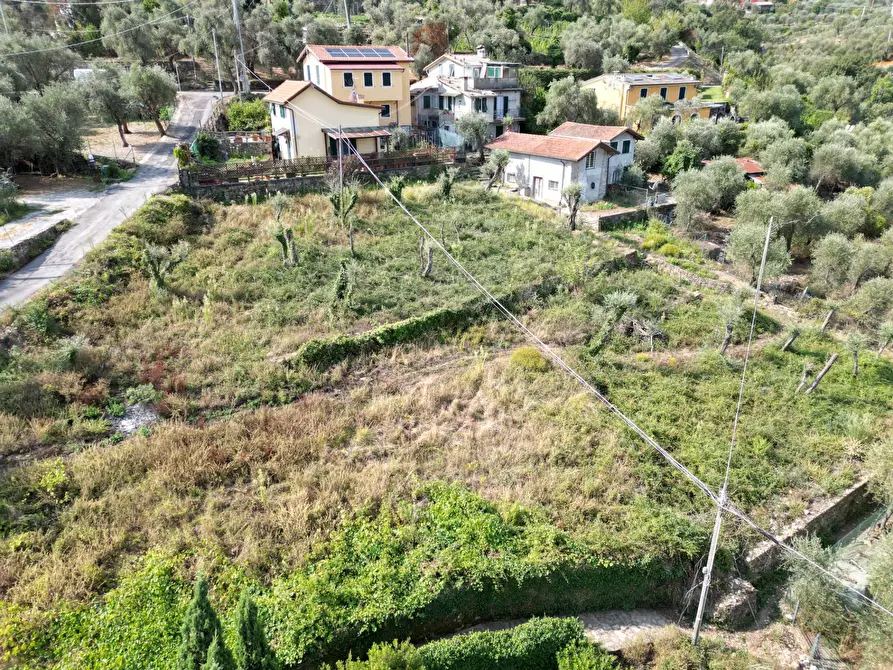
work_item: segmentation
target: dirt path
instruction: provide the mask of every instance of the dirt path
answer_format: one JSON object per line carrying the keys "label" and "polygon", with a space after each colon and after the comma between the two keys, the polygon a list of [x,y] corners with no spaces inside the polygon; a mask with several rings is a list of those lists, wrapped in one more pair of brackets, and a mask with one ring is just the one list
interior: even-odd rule
{"label": "dirt path", "polygon": [[162,192],[177,182],[177,168],[171,151],[174,145],[191,137],[209,113],[215,97],[209,93],[184,93],[168,130],[169,134],[154,144],[151,150],[147,150],[140,159],[140,170],[132,180],[110,187],[104,192],[95,194],[93,200],[85,202],[79,197],[79,205],[84,207],[73,219],[77,225],[61,236],[54,246],[19,270],[0,282],[0,308],[22,303],[39,291],[63,276],[91,249],[102,241],[152,195]]}

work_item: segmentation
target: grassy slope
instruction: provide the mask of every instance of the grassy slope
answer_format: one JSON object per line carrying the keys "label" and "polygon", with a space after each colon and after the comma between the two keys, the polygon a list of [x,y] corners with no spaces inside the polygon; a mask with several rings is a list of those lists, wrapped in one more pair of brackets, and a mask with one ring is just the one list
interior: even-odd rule
{"label": "grassy slope", "polygon": [[[192,240],[193,252],[172,276],[174,298],[155,298],[141,272],[119,272],[111,296],[93,266],[49,300],[44,321],[36,311],[15,316],[25,346],[12,354],[2,379],[7,395],[25,383],[58,389],[63,379],[80,393],[102,385],[113,398],[140,381],[155,383],[168,410],[185,418],[248,400],[291,400],[305,388],[322,385],[285,406],[259,409],[208,424],[173,422],[119,444],[77,448],[64,460],[45,459],[4,473],[0,583],[14,618],[37,626],[7,629],[5,645],[18,636],[54,658],[61,640],[82,639],[82,667],[102,666],[105,654],[149,620],[136,616],[135,603],[153,602],[168,622],[145,653],[169,655],[189,572],[202,562],[214,572],[224,610],[241,583],[253,583],[277,618],[278,639],[294,660],[305,649],[321,649],[337,629],[381,625],[388,611],[414,612],[448,584],[504,579],[570,561],[686,561],[702,549],[710,510],[684,482],[561,374],[508,356],[519,339],[503,324],[490,322],[444,339],[401,348],[321,374],[287,373],[277,360],[311,336],[357,331],[471,295],[466,286],[436,261],[434,281],[417,278],[416,235],[371,193],[362,198],[355,310],[327,309],[332,274],[346,254],[344,233],[326,219],[324,200],[312,195],[297,201],[301,266],[282,271],[275,246],[263,231],[267,208],[241,206],[189,213],[179,231]],[[716,355],[718,296],[694,297],[675,281],[645,269],[586,277],[585,264],[613,253],[610,240],[566,233],[547,214],[463,190],[450,211],[461,227],[457,253],[486,284],[502,291],[556,272],[575,287],[533,306],[527,321],[567,355],[709,484],[720,482],[740,364],[740,350],[725,361]],[[827,337],[804,335],[793,353],[780,354],[763,319],[732,484],[732,497],[766,523],[784,523],[817,494],[838,491],[855,478],[857,445],[882,431],[893,399],[890,361],[863,360],[863,373],[854,381],[843,364],[831,371],[817,396],[793,396],[804,359],[822,360],[835,342]],[[463,484],[497,508],[470,501],[469,522],[442,531],[460,548],[477,536],[468,561],[456,563],[399,501],[426,501],[419,488],[434,480]],[[638,317],[663,317],[670,344],[650,356],[644,343],[615,334],[597,356],[586,345],[599,328],[598,304],[617,287],[636,292]],[[86,402],[66,403],[58,390],[42,416],[16,416],[7,403],[7,425],[19,421],[23,432],[46,423],[105,422],[107,418],[84,418]],[[117,584],[108,604],[74,617],[51,642],[33,635],[46,613],[74,609]],[[389,510],[399,534],[338,534],[346,512]],[[386,566],[404,565],[396,582],[351,556],[369,549],[396,542]],[[378,604],[363,624],[355,607],[324,595],[347,577],[346,564],[359,601]],[[297,590],[326,604],[314,615],[280,606]],[[410,192],[413,205],[434,221],[443,210],[422,188]],[[71,354],[70,331],[90,339]],[[416,584],[440,584],[419,600]],[[530,527],[538,541],[515,543]],[[335,533],[339,538],[327,550],[319,542]],[[496,535],[480,534],[488,526],[505,528]]]}

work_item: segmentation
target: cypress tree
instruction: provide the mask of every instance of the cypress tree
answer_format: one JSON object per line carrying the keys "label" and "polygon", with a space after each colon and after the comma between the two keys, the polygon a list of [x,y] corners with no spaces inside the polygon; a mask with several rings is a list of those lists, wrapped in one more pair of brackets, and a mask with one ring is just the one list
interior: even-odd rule
{"label": "cypress tree", "polygon": [[181,639],[178,652],[177,670],[201,670],[207,658],[209,649],[213,640],[217,637],[222,638],[222,630],[220,622],[208,599],[208,581],[204,575],[200,575],[196,581],[193,598],[189,605],[185,614],[181,630]]}
{"label": "cypress tree", "polygon": [[231,655],[226,648],[219,633],[215,633],[209,646],[205,663],[202,665],[201,670],[233,670],[234,667]]}
{"label": "cypress tree", "polygon": [[237,670],[275,670],[276,664],[273,653],[269,646],[261,623],[258,618],[258,613],[256,605],[245,590],[241,594],[237,610],[237,618],[236,622],[237,636],[234,653]]}

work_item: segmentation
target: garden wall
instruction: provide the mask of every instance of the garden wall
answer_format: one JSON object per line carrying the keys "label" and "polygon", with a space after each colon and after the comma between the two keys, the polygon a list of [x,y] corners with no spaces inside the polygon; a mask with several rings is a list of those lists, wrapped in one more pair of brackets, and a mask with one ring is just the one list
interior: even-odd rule
{"label": "garden wall", "polygon": [[673,218],[675,210],[675,203],[663,203],[652,207],[627,210],[614,213],[608,212],[586,217],[586,221],[594,225],[597,231],[621,230],[632,226],[637,223],[646,221],[650,218],[657,218],[668,223]]}
{"label": "garden wall", "polygon": [[[828,535],[835,533],[852,520],[866,513],[870,507],[872,499],[868,489],[868,478],[858,481],[839,496],[819,503],[802,519],[775,536],[788,545],[794,538],[807,534]],[[750,572],[757,575],[774,570],[782,560],[782,550],[773,542],[766,540],[758,545],[747,555],[746,562]]]}
{"label": "garden wall", "polygon": [[[222,202],[238,202],[255,193],[261,198],[279,192],[290,194],[297,194],[324,189],[324,175],[316,175],[271,179],[260,179],[235,183],[198,185],[182,188],[187,194],[200,199],[209,199]],[[463,164],[437,165],[381,170],[376,173],[384,180],[399,174],[405,175],[411,178],[424,180],[432,178],[446,167],[459,167],[463,174],[467,170]],[[369,175],[359,174],[360,182],[372,183],[373,179]]]}

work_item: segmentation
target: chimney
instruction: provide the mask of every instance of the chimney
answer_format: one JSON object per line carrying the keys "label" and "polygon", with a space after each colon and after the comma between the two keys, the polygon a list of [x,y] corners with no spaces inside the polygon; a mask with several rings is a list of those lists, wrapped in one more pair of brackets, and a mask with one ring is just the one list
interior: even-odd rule
{"label": "chimney", "polygon": [[485,46],[483,45],[478,45],[476,48],[476,52],[478,57],[482,59],[486,59],[487,57],[487,50]]}

